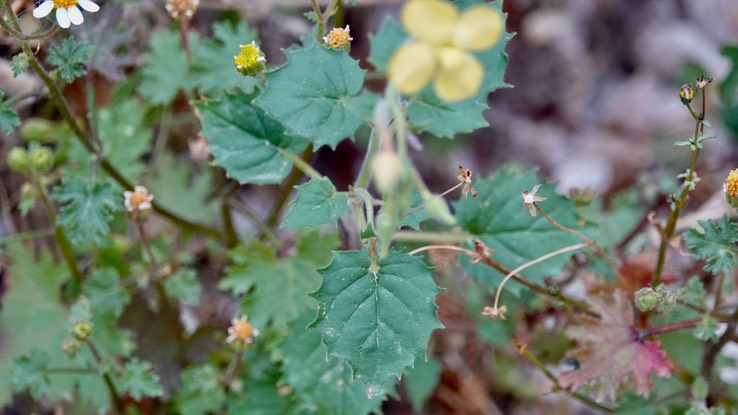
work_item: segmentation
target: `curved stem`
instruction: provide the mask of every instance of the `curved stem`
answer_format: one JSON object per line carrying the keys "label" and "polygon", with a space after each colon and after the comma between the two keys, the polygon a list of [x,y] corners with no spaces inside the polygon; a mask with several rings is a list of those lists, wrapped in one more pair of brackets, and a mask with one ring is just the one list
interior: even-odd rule
{"label": "curved stem", "polygon": [[308,163],[305,158],[297,155],[286,149],[279,148],[278,151],[293,162],[294,166],[307,176],[313,179],[321,179],[324,177]]}
{"label": "curved stem", "polygon": [[[103,373],[103,379],[110,394],[113,399],[114,405],[118,413],[123,413],[124,408],[124,404],[119,395],[112,380],[111,376],[107,373]],[[102,366],[102,359],[101,355],[98,350],[93,343],[89,340],[87,340],[86,343],[90,349],[97,364]]]}
{"label": "curved stem", "polygon": [[639,338],[645,338],[671,332],[678,331],[695,328],[701,321],[701,319],[692,319],[688,320],[670,323],[655,327],[644,329],[639,331]]}
{"label": "curved stem", "polygon": [[[300,169],[295,168],[283,183],[281,192],[272,209],[271,215],[269,217],[266,222],[267,226],[272,227],[276,224],[280,217],[283,209],[295,185],[297,185],[302,177],[302,173]],[[312,147],[309,147],[300,155],[300,159],[304,161],[311,159],[313,154]]]}

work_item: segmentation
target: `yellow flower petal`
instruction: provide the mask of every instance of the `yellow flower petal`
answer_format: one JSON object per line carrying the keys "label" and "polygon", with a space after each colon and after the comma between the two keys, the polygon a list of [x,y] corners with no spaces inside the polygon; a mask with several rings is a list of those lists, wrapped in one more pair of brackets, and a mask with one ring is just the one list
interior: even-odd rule
{"label": "yellow flower petal", "polygon": [[405,29],[415,38],[422,41],[435,44],[450,43],[454,29],[458,22],[459,16],[457,9],[451,4],[445,1],[437,0],[410,0],[403,8],[401,12],[401,22]]}
{"label": "yellow flower petal", "polygon": [[436,61],[433,49],[430,45],[418,42],[411,42],[405,44],[398,49],[389,62],[388,75],[390,82],[402,93],[408,95],[417,93],[430,81],[436,71]]}
{"label": "yellow flower petal", "polygon": [[464,11],[454,29],[452,36],[455,45],[466,50],[475,51],[486,50],[497,44],[501,37],[504,31],[504,23],[502,15],[498,10],[484,6],[475,6]]}
{"label": "yellow flower petal", "polygon": [[443,67],[438,73],[434,81],[434,91],[439,98],[445,101],[451,102],[458,101],[471,97],[478,92],[482,83],[484,76],[484,70],[482,65],[472,54],[466,53],[461,53],[461,64],[455,65],[455,69],[450,70]]}

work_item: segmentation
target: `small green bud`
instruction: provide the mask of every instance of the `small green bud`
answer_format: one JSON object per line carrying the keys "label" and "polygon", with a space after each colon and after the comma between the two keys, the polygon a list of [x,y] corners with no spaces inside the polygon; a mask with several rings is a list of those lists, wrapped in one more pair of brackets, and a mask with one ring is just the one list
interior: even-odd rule
{"label": "small green bud", "polygon": [[70,357],[74,357],[80,348],[82,343],[76,339],[66,338],[62,344],[62,351]]}
{"label": "small green bud", "polygon": [[425,207],[428,213],[429,213],[435,218],[445,224],[450,225],[456,225],[456,219],[451,213],[445,200],[441,197],[437,195],[433,195],[425,200]]}
{"label": "small green bud", "polygon": [[378,190],[382,193],[391,192],[396,186],[400,178],[402,167],[402,160],[400,156],[393,152],[388,151],[384,151],[375,155],[371,162],[371,169],[375,184]]}
{"label": "small green bud", "polygon": [[41,173],[45,173],[52,169],[54,165],[54,156],[52,152],[49,148],[45,147],[37,147],[31,151],[30,156],[30,160],[35,170]]}
{"label": "small green bud", "polygon": [[645,287],[635,292],[635,304],[638,309],[644,312],[652,311],[656,305],[658,300],[658,296],[652,288],[648,287]]}
{"label": "small green bud", "polygon": [[88,320],[83,320],[77,322],[73,324],[72,329],[72,333],[75,338],[76,339],[83,342],[88,340],[93,330],[93,324]]}
{"label": "small green bud", "polygon": [[27,172],[29,165],[29,157],[28,152],[23,148],[19,147],[15,147],[10,150],[7,156],[7,163],[11,170],[20,173]]}
{"label": "small green bud", "polygon": [[688,84],[684,84],[681,88],[680,93],[680,98],[683,104],[687,105],[693,100],[694,96],[694,91],[692,87]]}

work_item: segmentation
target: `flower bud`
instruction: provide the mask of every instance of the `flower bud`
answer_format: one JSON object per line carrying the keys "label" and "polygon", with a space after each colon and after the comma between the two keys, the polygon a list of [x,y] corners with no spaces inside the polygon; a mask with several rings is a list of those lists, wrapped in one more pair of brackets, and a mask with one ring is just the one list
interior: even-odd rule
{"label": "flower bud", "polygon": [[644,312],[652,311],[656,305],[658,300],[658,296],[652,288],[648,287],[645,287],[635,292],[635,304],[638,309]]}
{"label": "flower bud", "polygon": [[400,177],[402,166],[402,160],[400,156],[393,152],[389,151],[384,151],[375,155],[371,162],[371,168],[374,179],[374,182],[378,190],[382,193],[387,193],[393,191]]}
{"label": "flower bud", "polygon": [[688,84],[684,84],[681,88],[680,93],[680,98],[683,104],[687,105],[691,102],[694,97],[694,91],[692,87]]}
{"label": "flower bud", "polygon": [[83,320],[74,323],[72,327],[72,333],[75,339],[83,342],[88,340],[93,330],[93,324],[88,320]]}
{"label": "flower bud", "polygon": [[54,165],[54,156],[52,152],[49,148],[45,147],[37,147],[31,151],[30,155],[30,159],[31,163],[35,170],[41,173],[45,173],[52,169]]}
{"label": "flower bud", "polygon": [[7,163],[11,170],[17,172],[21,173],[27,171],[29,166],[29,157],[28,152],[23,148],[19,147],[15,147],[10,150],[7,156]]}
{"label": "flower bud", "polygon": [[75,339],[65,338],[62,344],[62,348],[63,352],[69,356],[70,358],[75,356],[81,346],[81,342]]}
{"label": "flower bud", "polygon": [[425,207],[428,213],[429,213],[436,219],[445,224],[450,225],[456,225],[456,219],[451,213],[445,200],[441,197],[437,195],[433,195],[425,199]]}

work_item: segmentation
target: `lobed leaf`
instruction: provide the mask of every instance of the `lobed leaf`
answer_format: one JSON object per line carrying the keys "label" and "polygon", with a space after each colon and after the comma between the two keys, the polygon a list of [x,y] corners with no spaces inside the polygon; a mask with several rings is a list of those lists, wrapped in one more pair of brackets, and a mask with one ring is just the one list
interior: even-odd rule
{"label": "lobed leaf", "polygon": [[724,215],[719,222],[711,220],[707,221],[698,221],[698,226],[702,228],[702,232],[694,228],[686,232],[684,236],[685,242],[689,245],[688,250],[690,253],[694,254],[695,258],[706,260],[705,270],[716,274],[721,273],[727,273],[738,267],[738,228],[738,224],[732,223],[727,215]]}
{"label": "lobed leaf", "polygon": [[8,102],[3,102],[4,92],[1,88],[0,91],[0,129],[7,135],[11,135],[16,127],[20,126],[21,124],[20,120],[15,110],[12,109],[7,103]]}
{"label": "lobed leaf", "polygon": [[171,275],[167,276],[164,282],[164,287],[165,291],[168,296],[176,298],[185,304],[192,305],[198,305],[202,288],[195,270],[191,268],[181,268]]}
{"label": "lobed leaf", "polygon": [[82,286],[82,291],[88,298],[93,309],[97,313],[110,313],[117,317],[121,315],[125,306],[130,302],[130,296],[120,284],[118,276],[114,270],[109,268],[98,268],[93,271],[91,277],[85,280]]}
{"label": "lobed leaf", "polygon": [[70,36],[65,39],[59,44],[53,44],[50,48],[48,61],[55,66],[59,77],[67,83],[71,83],[75,79],[87,73],[86,65],[92,54],[93,49],[89,44],[85,43],[77,42],[75,38]]}
{"label": "lobed leaf", "polygon": [[152,371],[151,365],[149,362],[133,357],[126,365],[120,379],[120,385],[122,392],[127,393],[135,400],[139,400],[145,397],[158,397],[163,396],[163,390],[160,383],[158,375]]}

